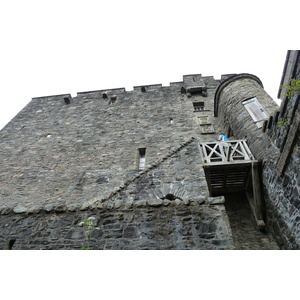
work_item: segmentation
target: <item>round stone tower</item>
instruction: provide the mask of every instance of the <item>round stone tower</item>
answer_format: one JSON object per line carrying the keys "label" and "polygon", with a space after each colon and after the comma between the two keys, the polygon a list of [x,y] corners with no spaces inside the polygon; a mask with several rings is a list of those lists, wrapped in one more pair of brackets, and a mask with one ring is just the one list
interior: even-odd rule
{"label": "round stone tower", "polygon": [[265,154],[265,146],[270,147],[270,143],[269,139],[263,131],[263,123],[273,115],[278,108],[277,104],[272,99],[266,92],[260,79],[256,76],[251,74],[244,73],[242,74],[234,75],[225,80],[221,83],[216,91],[214,101],[214,116],[219,118],[216,119],[224,133],[235,139],[246,139],[256,159],[262,159]]}

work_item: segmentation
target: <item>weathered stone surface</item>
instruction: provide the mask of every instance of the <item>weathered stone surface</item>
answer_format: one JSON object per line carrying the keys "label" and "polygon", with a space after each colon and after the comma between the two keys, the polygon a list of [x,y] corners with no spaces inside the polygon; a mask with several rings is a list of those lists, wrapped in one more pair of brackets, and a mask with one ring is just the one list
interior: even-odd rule
{"label": "weathered stone surface", "polygon": [[116,200],[115,203],[115,208],[117,209],[121,207],[123,203],[123,201],[121,200]]}
{"label": "weathered stone surface", "polygon": [[129,227],[125,227],[124,230],[123,234],[124,238],[133,238],[137,237],[137,228],[133,226],[127,226]]}
{"label": "weathered stone surface", "polygon": [[217,204],[224,204],[225,202],[225,198],[224,196],[220,196],[218,197],[208,197],[208,204],[214,205]]}
{"label": "weathered stone surface", "polygon": [[28,214],[37,213],[41,212],[42,210],[42,206],[40,205],[34,205],[30,207],[29,207],[27,211]]}
{"label": "weathered stone surface", "polygon": [[[290,249],[300,249],[300,240],[298,230],[298,224],[296,220],[300,215],[299,209],[296,207],[300,200],[294,201],[294,191],[299,192],[299,163],[300,151],[298,146],[300,141],[299,128],[300,124],[299,113],[300,112],[298,95],[294,95],[294,99],[288,99],[281,93],[283,102],[280,108],[273,102],[264,90],[258,80],[246,74],[242,74],[234,78],[230,78],[222,83],[217,90],[215,100],[215,110],[218,117],[217,123],[223,124],[225,131],[230,131],[233,136],[237,139],[247,138],[247,142],[251,151],[254,155],[256,159],[261,161],[261,168],[264,196],[268,226],[276,239],[281,248]],[[253,120],[250,115],[242,104],[244,100],[254,97],[262,104],[263,108],[270,116],[264,127],[260,128]],[[288,84],[292,76],[296,76],[296,79],[300,80],[300,65],[299,60],[293,63],[293,67],[284,70],[283,78]],[[280,121],[287,123],[282,126],[278,126]],[[298,51],[295,57],[299,57]],[[291,59],[287,63],[292,64]]]}
{"label": "weathered stone surface", "polygon": [[54,204],[47,204],[44,206],[44,210],[47,212],[51,212],[54,208]]}
{"label": "weathered stone surface", "polygon": [[[13,122],[3,129],[0,136],[0,147],[1,169],[0,204],[10,201],[15,207],[18,203],[29,207],[37,204],[42,205],[48,212],[57,209],[62,212],[66,209],[55,205],[62,200],[69,211],[77,209],[77,202],[85,209],[88,201],[97,195],[105,199],[110,195],[126,190],[142,176],[146,176],[150,170],[159,174],[162,163],[166,164],[167,169],[162,170],[163,176],[154,176],[152,181],[171,184],[176,181],[175,173],[185,170],[195,175],[185,181],[193,181],[196,174],[192,171],[195,167],[191,162],[196,162],[193,158],[180,153],[188,147],[192,137],[201,137],[198,126],[193,117],[193,102],[204,97],[200,95],[194,95],[188,100],[180,92],[181,88],[190,78],[185,76],[183,82],[166,87],[153,86],[143,93],[139,89],[128,93],[123,89],[114,90],[116,98],[114,103],[102,98],[102,91],[78,93],[77,97],[63,95],[35,98],[29,103]],[[138,171],[137,158],[138,148],[146,147],[146,169]],[[206,98],[206,109],[212,113],[213,103],[213,92]],[[214,90],[217,85],[212,78],[204,78],[205,84],[212,85]],[[65,97],[72,99],[67,106],[64,100]],[[22,135],[15,129],[22,128]],[[53,208],[50,203],[56,203]],[[174,164],[170,169],[169,163]],[[173,123],[168,122],[171,118]],[[196,159],[200,163],[200,158]]]}
{"label": "weathered stone surface", "polygon": [[67,239],[79,239],[84,241],[85,236],[83,231],[82,229],[78,230],[80,229],[73,229],[68,232],[67,233],[65,237]]}
{"label": "weathered stone surface", "polygon": [[[264,174],[274,173],[272,167],[279,154],[275,147],[256,126],[238,104],[253,92],[267,105],[270,100],[260,84],[249,79],[226,86],[220,96],[220,116],[214,118],[214,95],[219,85],[228,75],[219,80],[199,75],[185,75],[182,82],[174,83],[167,87],[156,85],[135,88],[129,92],[122,89],[78,93],[76,97],[62,95],[34,98],[14,120],[0,132],[0,155],[1,165],[0,204],[1,210],[0,229],[0,246],[12,235],[16,237],[15,249],[79,249],[86,241],[85,230],[77,225],[92,215],[100,229],[93,231],[93,248],[98,249],[234,249],[228,220],[222,201],[217,201],[219,205],[208,205],[209,192],[197,143],[216,140],[215,131],[230,129],[235,137],[244,138],[247,134],[256,157],[264,159],[266,148],[273,161],[265,161]],[[280,193],[280,200],[293,197],[293,201],[269,204],[287,211],[290,223],[284,230],[288,232],[298,219],[296,198],[300,190],[293,185],[300,180],[294,175],[296,160],[292,160],[292,165],[287,166],[289,180],[284,180],[285,190]],[[195,111],[193,102],[203,102],[204,111]],[[272,174],[272,185],[281,185],[281,179]],[[144,149],[145,161],[141,164],[142,155],[139,149]],[[286,225],[281,219],[274,226]],[[298,241],[295,237],[289,244],[296,245]],[[199,86],[203,89],[196,93],[194,88]],[[298,154],[300,149],[296,148],[292,152]],[[274,110],[271,104],[267,111]],[[185,93],[189,86],[189,95]],[[6,216],[11,218],[8,223]],[[66,102],[66,97],[72,101]]]}
{"label": "weathered stone surface", "polygon": [[148,201],[148,205],[151,206],[157,207],[162,205],[163,204],[163,200],[159,199],[151,198],[153,199],[149,199]]}
{"label": "weathered stone surface", "polygon": [[[5,228],[7,236],[13,236],[17,240],[13,249],[79,249],[87,243],[86,227],[77,226],[80,222],[92,216],[94,221],[93,225],[100,228],[92,232],[91,246],[95,249],[234,249],[234,246],[228,221],[225,210],[218,206],[203,206],[197,207],[193,206],[186,209],[186,206],[164,206],[148,208],[146,207],[115,211],[96,211],[92,213],[88,211],[83,211],[58,213],[53,211],[27,215],[23,214],[1,217],[0,222],[1,228]],[[6,243],[5,238],[0,235],[0,245]],[[218,240],[217,244],[212,240]]]}
{"label": "weathered stone surface", "polygon": [[17,205],[13,210],[14,212],[18,214],[21,213],[25,213],[27,210],[27,208],[21,205]]}

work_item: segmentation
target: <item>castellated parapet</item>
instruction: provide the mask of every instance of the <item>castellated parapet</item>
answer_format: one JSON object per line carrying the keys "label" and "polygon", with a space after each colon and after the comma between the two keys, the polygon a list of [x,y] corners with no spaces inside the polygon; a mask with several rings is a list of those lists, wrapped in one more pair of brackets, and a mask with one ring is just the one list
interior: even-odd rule
{"label": "castellated parapet", "polygon": [[[217,81],[212,76],[183,75],[183,81],[170,83],[169,87],[159,84],[135,86],[131,92],[122,88],[79,92],[76,97],[66,94],[34,98],[0,133],[0,155],[1,163],[0,186],[0,246],[16,249],[78,249],[84,244],[84,229],[78,225],[91,215],[100,230],[93,232],[93,249],[234,249],[235,245],[227,213],[224,204],[224,196],[214,194],[210,191],[199,150],[201,143],[215,141],[220,133],[229,134],[231,139],[244,138],[245,128],[240,131],[238,122],[242,123],[244,117],[251,127],[249,138],[256,134],[265,135],[262,128],[250,120],[247,110],[240,115],[235,112],[235,106],[221,107],[229,85],[221,92],[218,117],[215,113],[215,95],[219,85],[236,75],[232,74],[224,75]],[[266,99],[261,105],[267,106],[270,114],[274,112],[272,105],[268,107],[270,100],[259,83],[247,78],[246,82],[254,89],[256,97]],[[259,156],[255,144],[251,142],[250,149]],[[236,93],[243,92],[244,88],[237,87]]]}

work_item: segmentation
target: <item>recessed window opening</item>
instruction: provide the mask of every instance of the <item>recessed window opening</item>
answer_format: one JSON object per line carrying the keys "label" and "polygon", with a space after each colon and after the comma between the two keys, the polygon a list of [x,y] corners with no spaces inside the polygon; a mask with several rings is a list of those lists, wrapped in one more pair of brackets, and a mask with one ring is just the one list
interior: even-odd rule
{"label": "recessed window opening", "polygon": [[266,112],[264,108],[257,99],[258,98],[255,97],[242,101],[242,103],[255,123],[257,123],[258,127],[262,127],[262,122],[260,122],[266,120],[269,118],[269,114]]}
{"label": "recessed window opening", "polygon": [[108,97],[107,93],[103,93],[102,96],[103,99],[107,99]]}
{"label": "recessed window opening", "polygon": [[116,97],[115,95],[111,97],[109,101],[109,104],[112,104],[116,102],[117,96]]}
{"label": "recessed window opening", "polygon": [[140,148],[138,149],[139,157],[139,170],[141,170],[145,169],[146,163],[145,164],[146,160],[146,148]]}
{"label": "recessed window opening", "polygon": [[70,100],[67,96],[66,98],[65,96],[64,101],[66,105],[70,104]]}
{"label": "recessed window opening", "polygon": [[194,110],[195,111],[203,111],[204,109],[204,102],[193,102]]}
{"label": "recessed window opening", "polygon": [[187,87],[187,95],[189,98],[193,96],[198,96],[207,97],[207,88],[204,84],[203,82],[203,85],[197,86],[191,86]]}
{"label": "recessed window opening", "polygon": [[146,92],[146,87],[141,87],[141,92]]}
{"label": "recessed window opening", "polygon": [[173,124],[173,118],[170,118],[169,121],[170,124]]}
{"label": "recessed window opening", "polygon": [[202,96],[202,91],[192,91],[194,92],[190,92],[191,96]]}

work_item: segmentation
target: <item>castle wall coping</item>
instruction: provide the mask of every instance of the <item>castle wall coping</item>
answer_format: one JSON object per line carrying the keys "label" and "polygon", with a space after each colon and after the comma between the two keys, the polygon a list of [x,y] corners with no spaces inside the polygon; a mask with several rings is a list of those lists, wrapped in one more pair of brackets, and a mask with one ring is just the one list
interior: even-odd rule
{"label": "castle wall coping", "polygon": [[142,88],[142,87],[153,88],[158,88],[158,89],[162,88],[162,84],[151,84],[149,85],[143,85],[135,86],[134,85],[133,90],[138,90]]}
{"label": "castle wall coping", "polygon": [[98,90],[88,91],[81,92],[77,92],[77,95],[90,94],[100,93],[113,91],[116,92],[126,92],[126,90],[123,86],[122,88],[105,89]]}
{"label": "castle wall coping", "polygon": [[67,93],[65,94],[51,95],[47,96],[33,97],[32,100],[47,98],[54,98],[63,97],[67,97],[72,98],[71,94]]}
{"label": "castle wall coping", "polygon": [[176,82],[170,82],[170,86],[181,86],[185,83],[183,81],[180,81]]}
{"label": "castle wall coping", "polygon": [[187,74],[182,76],[184,77],[182,78],[194,76],[198,76],[202,77],[202,74]]}
{"label": "castle wall coping", "polygon": [[[214,76],[202,76],[202,74],[189,74],[187,75],[183,75],[183,81],[170,82],[168,86],[164,86],[164,87],[168,87],[184,85],[185,83],[185,79],[193,76],[197,76],[204,80],[211,80],[220,81],[216,79],[215,80]],[[122,92],[127,92],[125,87],[121,87],[123,88],[115,88],[105,89],[95,90],[89,91],[77,92],[77,95],[82,95],[91,94],[115,92],[124,93]],[[70,93],[66,93],[64,94],[50,95],[35,97],[32,98],[32,100],[50,98],[54,98],[65,97],[72,98],[71,94]],[[135,91],[139,90],[143,87],[156,89],[160,89],[163,88],[162,84],[151,84],[147,85],[143,85],[133,86],[133,90],[130,91]],[[222,77],[221,78],[227,77],[233,75],[237,75],[235,74],[224,74],[226,75],[221,75]]]}
{"label": "castle wall coping", "polygon": [[229,77],[231,77],[237,75],[236,73],[231,73],[227,74],[222,74],[221,76],[221,80],[224,80],[228,78]]}

